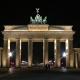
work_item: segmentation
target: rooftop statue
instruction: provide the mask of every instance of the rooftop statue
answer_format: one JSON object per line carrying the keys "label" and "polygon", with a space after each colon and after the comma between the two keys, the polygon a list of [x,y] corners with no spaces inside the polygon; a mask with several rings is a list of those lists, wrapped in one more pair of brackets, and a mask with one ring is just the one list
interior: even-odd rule
{"label": "rooftop statue", "polygon": [[41,18],[43,17],[38,14],[39,12],[39,8],[36,8],[37,15],[36,15],[34,20],[31,16],[30,19],[30,23],[35,24],[43,24],[47,23],[47,16],[43,18],[45,19],[43,19]]}

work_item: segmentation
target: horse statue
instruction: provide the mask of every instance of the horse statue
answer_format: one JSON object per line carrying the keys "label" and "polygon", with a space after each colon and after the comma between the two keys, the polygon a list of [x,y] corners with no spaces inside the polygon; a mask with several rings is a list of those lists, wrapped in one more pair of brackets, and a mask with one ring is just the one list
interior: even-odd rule
{"label": "horse statue", "polygon": [[40,16],[39,20],[38,18],[38,23],[41,24],[42,24],[42,16]]}
{"label": "horse statue", "polygon": [[41,23],[42,23],[42,15],[41,17],[38,13],[35,17],[35,23],[38,23],[36,24]]}
{"label": "horse statue", "polygon": [[30,18],[30,23],[34,24],[35,22],[35,21],[31,16]]}
{"label": "horse statue", "polygon": [[35,17],[35,23],[39,23],[38,22],[40,15],[38,13]]}
{"label": "horse statue", "polygon": [[44,25],[46,22],[47,24],[47,18],[46,16],[43,20]]}

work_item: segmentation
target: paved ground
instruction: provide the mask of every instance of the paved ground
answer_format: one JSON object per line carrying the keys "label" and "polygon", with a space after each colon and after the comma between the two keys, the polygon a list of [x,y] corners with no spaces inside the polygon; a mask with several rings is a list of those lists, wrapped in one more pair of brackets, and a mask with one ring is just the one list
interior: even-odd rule
{"label": "paved ground", "polygon": [[[8,72],[2,74],[2,71],[0,74],[0,80],[80,80],[80,70],[79,69],[75,70],[77,69],[51,69],[50,71],[46,71],[42,68],[32,69],[20,69],[10,68],[8,71]],[[6,69],[4,69],[4,72],[8,70]]]}

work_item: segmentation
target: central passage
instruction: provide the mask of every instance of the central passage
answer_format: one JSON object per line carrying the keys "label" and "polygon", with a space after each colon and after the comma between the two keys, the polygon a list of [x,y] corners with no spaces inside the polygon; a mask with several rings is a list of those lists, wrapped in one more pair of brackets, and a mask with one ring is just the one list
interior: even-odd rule
{"label": "central passage", "polygon": [[33,64],[42,63],[43,61],[43,42],[33,42],[33,58],[32,62]]}

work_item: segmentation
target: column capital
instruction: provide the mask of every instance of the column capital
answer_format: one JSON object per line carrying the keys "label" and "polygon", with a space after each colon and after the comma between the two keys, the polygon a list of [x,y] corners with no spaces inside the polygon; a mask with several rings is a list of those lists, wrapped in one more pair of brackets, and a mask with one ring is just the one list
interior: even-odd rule
{"label": "column capital", "polygon": [[4,40],[8,40],[8,38],[3,38]]}
{"label": "column capital", "polygon": [[20,38],[16,38],[15,40],[20,40]]}
{"label": "column capital", "polygon": [[60,40],[60,38],[56,38],[53,40]]}
{"label": "column capital", "polygon": [[48,38],[43,38],[43,40],[48,40]]}
{"label": "column capital", "polygon": [[33,38],[28,38],[28,40],[31,39]]}
{"label": "column capital", "polygon": [[71,38],[66,38],[66,40],[74,40]]}
{"label": "column capital", "polygon": [[10,38],[3,38],[3,40],[10,40]]}
{"label": "column capital", "polygon": [[48,38],[42,38],[45,39],[50,39]]}
{"label": "column capital", "polygon": [[68,40],[72,40],[74,39],[70,39]]}

